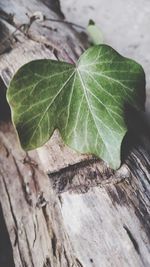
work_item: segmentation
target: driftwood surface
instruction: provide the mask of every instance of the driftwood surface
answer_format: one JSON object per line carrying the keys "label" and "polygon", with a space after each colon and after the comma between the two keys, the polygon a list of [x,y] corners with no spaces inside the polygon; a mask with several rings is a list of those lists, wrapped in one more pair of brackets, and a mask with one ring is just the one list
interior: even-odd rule
{"label": "driftwood surface", "polygon": [[31,266],[42,267],[53,266],[71,267],[75,266],[84,267],[113,267],[128,266],[134,267],[150,266],[150,170],[150,144],[149,129],[144,114],[137,114],[132,110],[130,111],[129,132],[124,142],[122,150],[122,166],[118,171],[114,172],[103,162],[91,156],[80,155],[64,145],[57,131],[53,135],[52,139],[43,147],[29,153],[22,151],[20,147],[13,127],[10,121],[10,112],[5,99],[6,88],[14,72],[23,64],[33,59],[46,58],[52,58],[58,60],[64,60],[69,62],[76,61],[87,45],[86,35],[77,32],[75,28],[63,22],[59,23],[49,19],[64,20],[58,1],[46,0],[28,0],[24,1],[18,0],[1,0],[0,7],[0,100],[1,123],[0,130],[0,266],[17,267]]}

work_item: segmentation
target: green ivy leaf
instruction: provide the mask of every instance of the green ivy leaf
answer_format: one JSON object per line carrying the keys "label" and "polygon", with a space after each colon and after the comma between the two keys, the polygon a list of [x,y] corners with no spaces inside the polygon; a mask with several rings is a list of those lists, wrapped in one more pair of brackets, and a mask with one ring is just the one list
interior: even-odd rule
{"label": "green ivy leaf", "polygon": [[50,137],[55,129],[58,128],[65,143],[72,148],[82,153],[90,153],[95,155],[108,162],[111,167],[115,169],[119,167],[120,163],[120,148],[122,140],[127,130],[125,122],[124,108],[127,102],[138,109],[144,109],[145,93],[145,77],[144,72],[141,66],[132,60],[123,57],[110,47],[106,45],[99,45],[90,48],[82,55],[76,65],[44,59],[33,61],[21,67],[12,80],[8,90],[7,96],[12,112],[12,118],[18,133],[22,147],[26,150],[30,150],[43,145]]}
{"label": "green ivy leaf", "polygon": [[89,22],[87,28],[87,32],[91,40],[94,45],[103,44],[103,35],[99,28],[99,26],[98,28],[93,20],[89,20]]}

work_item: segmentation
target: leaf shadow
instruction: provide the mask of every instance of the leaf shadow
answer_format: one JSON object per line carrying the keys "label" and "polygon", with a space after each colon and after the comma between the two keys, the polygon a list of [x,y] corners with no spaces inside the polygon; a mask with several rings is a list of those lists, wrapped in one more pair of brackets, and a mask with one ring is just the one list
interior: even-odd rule
{"label": "leaf shadow", "polygon": [[137,110],[133,107],[129,105],[126,105],[124,110],[125,114],[125,120],[127,127],[128,130],[123,140],[121,150],[121,161],[122,163],[128,161],[129,154],[131,157],[131,153],[136,150],[142,149],[144,151],[150,156],[150,118],[149,114],[143,111],[142,112]]}

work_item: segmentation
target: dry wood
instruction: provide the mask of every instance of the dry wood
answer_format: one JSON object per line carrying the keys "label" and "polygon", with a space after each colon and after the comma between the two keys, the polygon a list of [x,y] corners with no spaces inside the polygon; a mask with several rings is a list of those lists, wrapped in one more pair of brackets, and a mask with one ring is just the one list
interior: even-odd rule
{"label": "dry wood", "polygon": [[[0,132],[0,200],[2,209],[1,212],[1,221],[3,215],[11,243],[9,252],[3,251],[4,254],[0,256],[0,260],[1,266],[43,266],[76,266],[69,242],[64,230],[63,221],[60,211],[58,199],[54,195],[50,187],[48,178],[40,168],[40,164],[36,152],[30,153],[28,154],[20,150],[13,128],[10,124],[2,124]],[[2,258],[3,255],[6,257],[8,253],[14,257]],[[2,248],[4,240],[0,240]],[[4,250],[8,249],[6,246]]]}
{"label": "dry wood", "polygon": [[[107,267],[112,266],[117,267],[124,266],[146,267],[150,266],[150,171],[150,146],[149,129],[144,117],[130,110],[129,133],[124,143],[122,156],[124,163],[118,172],[111,171],[105,163],[90,156],[78,154],[64,145],[57,130],[51,139],[45,146],[27,154],[21,150],[17,140],[16,135],[10,122],[1,123],[0,134],[0,201],[1,207],[0,234],[6,241],[0,241],[0,266],[17,267],[29,266],[43,267],[50,266],[54,267],[61,266]],[[42,1],[28,0],[23,2],[19,0],[1,0],[0,7],[0,75],[3,81],[0,82],[0,95],[5,85],[7,86],[14,72],[23,64],[33,59],[44,58],[62,59],[71,62],[75,61],[87,45],[86,37],[80,34],[70,25],[49,20],[63,18],[58,1]]]}

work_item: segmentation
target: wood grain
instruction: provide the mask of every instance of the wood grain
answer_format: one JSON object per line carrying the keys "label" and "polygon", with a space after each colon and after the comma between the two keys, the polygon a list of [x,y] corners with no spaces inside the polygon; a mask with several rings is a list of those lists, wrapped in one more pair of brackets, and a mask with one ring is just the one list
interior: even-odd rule
{"label": "wood grain", "polygon": [[[115,172],[109,168],[107,164],[91,156],[81,155],[73,151],[64,145],[58,132],[56,130],[51,140],[45,146],[27,154],[20,148],[15,131],[9,120],[10,113],[8,109],[8,118],[1,116],[0,137],[0,202],[1,206],[0,213],[0,232],[5,237],[6,243],[0,242],[0,262],[2,266],[22,267],[27,266],[45,267],[49,266],[56,267],[71,267],[75,266],[82,267],[117,267],[124,266],[146,267],[150,266],[150,147],[150,131],[145,114],[138,114],[133,110],[128,110],[127,121],[129,132],[124,141],[122,149],[122,167]],[[5,98],[4,88],[8,86],[10,80],[15,71],[23,64],[33,59],[48,58],[70,62],[75,61],[88,45],[86,36],[78,32],[69,24],[53,22],[45,18],[63,19],[58,1],[38,1],[2,0],[0,4],[0,20],[1,26],[0,55],[0,96]]]}

